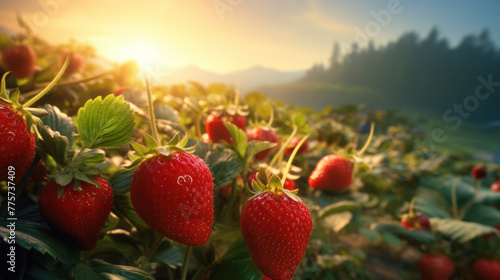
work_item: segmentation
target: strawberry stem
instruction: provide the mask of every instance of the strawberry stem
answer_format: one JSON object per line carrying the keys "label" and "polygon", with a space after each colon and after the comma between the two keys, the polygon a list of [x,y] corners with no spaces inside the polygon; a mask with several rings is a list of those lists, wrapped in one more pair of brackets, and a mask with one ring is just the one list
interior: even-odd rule
{"label": "strawberry stem", "polygon": [[266,126],[269,128],[271,128],[271,126],[274,120],[274,111],[271,105],[269,105],[270,109],[270,118]]}
{"label": "strawberry stem", "polygon": [[68,65],[70,60],[71,54],[68,54],[68,55],[62,67],[54,79],[39,93],[29,100],[24,104],[23,103],[23,107],[29,107],[31,106],[37,101],[41,98],[52,89],[62,76],[64,73]]}
{"label": "strawberry stem", "polygon": [[308,138],[311,135],[309,134],[305,136],[304,136],[294,149],[288,160],[285,170],[281,179],[282,186],[286,185],[285,184],[286,178],[288,174],[292,164],[293,160],[301,146]]}
{"label": "strawberry stem", "polygon": [[148,74],[146,72],[144,75],[145,84],[147,92],[148,104],[148,109],[150,120],[150,124],[153,136],[153,138],[158,142],[156,143],[160,144],[159,134],[158,134],[154,112],[152,97],[152,93]]}
{"label": "strawberry stem", "polygon": [[181,280],[186,280],[187,273],[189,261],[190,256],[192,251],[192,247],[190,246],[188,246],[185,255],[183,264]]}
{"label": "strawberry stem", "polygon": [[370,132],[368,137],[367,140],[362,148],[358,153],[358,155],[360,158],[369,146],[373,136],[374,132],[374,124],[372,121],[370,128]]}
{"label": "strawberry stem", "polygon": [[276,163],[278,168],[283,158],[284,151],[287,147],[297,132],[298,130],[298,128],[295,124],[292,132],[286,141],[280,148],[279,150],[272,159],[270,163],[269,164],[270,167],[274,166]]}
{"label": "strawberry stem", "polygon": [[456,193],[458,182],[458,177],[454,182],[451,189],[452,208],[453,219],[458,219],[458,214],[457,197],[457,191]]}
{"label": "strawberry stem", "polygon": [[415,212],[414,208],[417,198],[418,197],[414,197],[411,201],[410,203],[409,210],[409,215],[410,217],[414,217],[415,216]]}
{"label": "strawberry stem", "polygon": [[147,260],[149,261],[149,260],[154,253],[162,242],[164,237],[163,235],[159,234],[155,241],[154,242],[148,249],[145,253],[144,255]]}
{"label": "strawberry stem", "polygon": [[[61,83],[53,87],[56,88],[61,87],[74,85],[76,84],[85,83],[93,80],[98,79],[105,76],[113,74],[113,71],[107,71],[90,77],[74,81],[72,81]],[[41,84],[37,84],[34,86],[42,87],[48,85],[45,83]]]}

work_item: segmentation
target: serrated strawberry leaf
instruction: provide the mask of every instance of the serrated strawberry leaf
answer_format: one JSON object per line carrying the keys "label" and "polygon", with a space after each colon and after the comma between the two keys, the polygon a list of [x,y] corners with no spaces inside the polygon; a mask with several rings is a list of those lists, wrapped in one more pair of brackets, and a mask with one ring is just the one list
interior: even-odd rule
{"label": "serrated strawberry leaf", "polygon": [[422,244],[431,244],[436,242],[434,235],[430,232],[426,230],[408,230],[403,227],[400,223],[390,222],[383,222],[377,223],[372,225],[371,230],[380,233],[385,239],[385,235],[388,234],[395,236],[398,238],[410,241],[413,241]]}
{"label": "serrated strawberry leaf", "polygon": [[249,254],[246,242],[242,237],[233,242],[222,258],[219,259],[213,266],[210,272],[209,279],[212,280],[232,280],[236,279],[241,280],[262,280],[262,274],[252,260]]}
{"label": "serrated strawberry leaf", "polygon": [[237,153],[242,159],[246,159],[246,153],[248,145],[248,140],[246,135],[244,131],[239,128],[235,125],[231,123],[225,123],[225,125],[229,132],[231,136],[231,138],[234,144],[235,149]]}
{"label": "serrated strawberry leaf", "polygon": [[81,160],[83,164],[88,166],[93,165],[97,165],[103,163],[105,160],[105,151],[104,151],[100,149],[94,149],[90,150],[86,150],[80,154]]}
{"label": "serrated strawberry leaf", "polygon": [[67,137],[62,135],[58,132],[53,130],[47,125],[43,126],[37,123],[37,129],[41,138],[37,140],[37,144],[36,148],[38,153],[42,155],[50,155],[60,166],[65,166],[69,158],[75,153],[69,150],[70,149],[70,145]]}
{"label": "serrated strawberry leaf", "polygon": [[49,126],[53,131],[58,131],[61,135],[66,136],[69,142],[69,147],[72,147],[73,143],[73,132],[75,131],[75,127],[72,118],[63,113],[55,106],[47,104],[43,107],[49,114],[41,119],[44,124]]}
{"label": "serrated strawberry leaf", "polygon": [[212,174],[214,185],[214,190],[218,189],[225,186],[233,181],[238,175],[242,171],[242,167],[240,164],[234,151],[226,149],[220,152],[215,151],[211,151],[207,154],[206,158],[206,162]]}
{"label": "serrated strawberry leaf", "polygon": [[[44,254],[49,255],[62,264],[73,266],[79,262],[80,258],[80,251],[70,242],[56,232],[45,222],[41,218],[38,211],[38,207],[29,207],[22,211],[27,215],[23,216],[19,211],[16,223],[16,234],[15,239],[17,244],[28,250],[32,249]],[[4,218],[0,218],[0,236],[6,240],[10,237],[11,230],[5,226],[11,223]]]}
{"label": "serrated strawberry leaf", "polygon": [[125,193],[129,191],[131,183],[135,169],[121,169],[119,170],[113,174],[110,180],[110,184],[112,188],[114,193]]}
{"label": "serrated strawberry leaf", "polygon": [[350,211],[359,210],[361,209],[361,205],[358,203],[350,201],[342,201],[330,205],[326,207],[325,207],[319,211],[318,218],[321,219],[328,217],[330,215],[346,211]]}
{"label": "serrated strawberry leaf", "polygon": [[115,97],[112,93],[103,99],[100,96],[93,100],[89,100],[79,111],[76,123],[81,140],[87,148],[96,148],[109,149],[118,148],[128,142],[133,131],[135,122],[130,106],[122,96]]}
{"label": "serrated strawberry leaf", "polygon": [[[145,271],[137,267],[111,264],[100,260],[95,259],[91,261],[91,266],[93,271],[97,273],[101,276],[105,276],[110,274],[114,276],[114,275],[130,280],[155,280],[155,278],[151,275]],[[113,277],[108,279],[114,279]]]}
{"label": "serrated strawberry leaf", "polygon": [[270,142],[254,140],[249,142],[247,147],[246,156],[249,160],[250,159],[258,153],[265,150],[275,147],[278,144]]}
{"label": "serrated strawberry leaf", "polygon": [[496,226],[500,224],[500,211],[495,208],[496,207],[481,205],[473,205],[467,212],[463,219],[465,221],[477,223],[489,226]]}
{"label": "serrated strawberry leaf", "polygon": [[[181,248],[177,246],[165,247],[170,246],[167,241],[163,243],[163,244],[159,246],[158,251],[157,249],[149,261],[153,262],[157,262],[162,263],[174,269],[181,266],[184,258],[184,254]],[[165,244],[167,246],[161,246]],[[199,247],[194,247],[197,248]]]}
{"label": "serrated strawberry leaf", "polygon": [[453,242],[464,243],[472,240],[476,238],[492,232],[498,233],[499,231],[491,226],[487,226],[476,223],[449,219],[443,219],[431,218],[430,220],[433,229],[445,238]]}

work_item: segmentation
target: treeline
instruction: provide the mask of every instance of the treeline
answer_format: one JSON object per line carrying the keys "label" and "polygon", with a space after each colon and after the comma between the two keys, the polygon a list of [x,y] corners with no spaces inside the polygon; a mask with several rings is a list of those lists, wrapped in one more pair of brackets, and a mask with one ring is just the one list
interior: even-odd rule
{"label": "treeline", "polygon": [[[496,48],[486,29],[477,35],[466,35],[456,46],[451,47],[447,40],[440,36],[438,31],[435,27],[423,40],[414,32],[404,34],[396,41],[377,49],[372,42],[366,49],[360,49],[356,44],[352,45],[351,52],[341,59],[339,45],[335,42],[329,65],[315,65],[297,82],[286,85],[269,87],[262,89],[279,98],[296,103],[318,108],[328,104],[337,105],[344,103],[365,103],[370,109],[405,109],[425,111],[440,117],[453,118],[455,113],[464,120],[483,123],[500,119],[500,49]],[[316,95],[319,102],[313,100]],[[494,83],[483,83],[490,80]],[[476,91],[479,86],[478,97]]]}

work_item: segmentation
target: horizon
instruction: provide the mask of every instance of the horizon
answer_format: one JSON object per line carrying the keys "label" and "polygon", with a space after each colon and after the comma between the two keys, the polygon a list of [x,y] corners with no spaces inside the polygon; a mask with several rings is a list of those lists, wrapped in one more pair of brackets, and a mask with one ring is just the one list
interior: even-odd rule
{"label": "horizon", "polygon": [[148,65],[158,65],[169,68],[183,68],[191,65],[220,74],[225,74],[258,66],[287,72],[308,70],[315,64],[328,64],[334,42],[338,42],[343,55],[347,53],[352,43],[357,42],[363,49],[371,39],[377,48],[395,40],[407,32],[415,32],[423,39],[435,26],[440,32],[440,38],[445,38],[453,49],[464,36],[478,33],[485,29],[489,30],[492,39],[497,47],[500,41],[500,19],[495,16],[495,11],[500,10],[500,3],[492,0],[482,0],[481,5],[461,0],[449,5],[442,3],[387,0],[378,0],[369,2],[358,0],[347,3],[332,3],[322,0],[300,2],[270,3],[263,1],[224,1],[218,0],[202,2],[190,1],[191,5],[170,1],[147,0],[142,3],[109,1],[100,3],[95,0],[83,2],[64,0],[21,0],[4,4],[0,11],[0,25],[17,34],[21,29],[17,23],[16,10],[38,36],[53,44],[67,43],[72,39],[95,47],[99,55],[112,61],[139,60]]}

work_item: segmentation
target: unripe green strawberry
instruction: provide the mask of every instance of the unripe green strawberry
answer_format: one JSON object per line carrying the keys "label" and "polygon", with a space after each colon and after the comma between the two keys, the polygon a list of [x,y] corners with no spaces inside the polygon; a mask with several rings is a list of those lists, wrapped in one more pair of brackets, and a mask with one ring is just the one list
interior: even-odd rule
{"label": "unripe green strawberry", "polygon": [[35,155],[35,139],[33,134],[28,127],[27,121],[23,115],[12,107],[0,101],[0,180],[8,180],[8,167],[12,165],[15,169],[15,182],[20,182],[22,178],[32,163]]}
{"label": "unripe green strawberry", "polygon": [[[38,203],[41,215],[52,227],[65,233],[74,240],[82,251],[90,251],[95,247],[99,238],[101,230],[105,223],[110,213],[113,203],[113,192],[107,181],[100,177],[96,176],[94,178],[98,183],[98,185],[93,185],[87,182],[81,181],[81,190],[74,189],[75,182],[74,180],[64,187],[60,186],[54,181],[46,185],[43,189]],[[60,188],[64,188],[62,194],[58,199]]]}
{"label": "unripe green strawberry", "polygon": [[454,269],[454,265],[452,261],[446,256],[442,254],[427,254],[422,257],[419,262],[419,268],[420,274],[422,279],[429,280],[444,280],[448,279],[452,276]]}
{"label": "unripe green strawberry", "polygon": [[300,262],[304,255],[312,229],[312,220],[308,209],[303,202],[297,199],[293,199],[289,195],[283,194],[282,186],[276,191],[266,191],[259,194],[250,199],[243,209],[240,220],[242,234],[247,243],[250,255],[253,261],[263,274],[274,280],[291,280]]}
{"label": "unripe green strawberry", "polygon": [[151,227],[165,236],[177,242],[190,246],[198,246],[204,244],[210,237],[213,218],[213,181],[210,170],[202,159],[192,154],[181,151],[172,151],[168,156],[160,154],[155,155],[142,162],[134,173],[130,190],[131,202],[138,215]]}
{"label": "unripe green strawberry", "polygon": [[500,262],[494,260],[486,259],[479,259],[475,261],[473,268],[473,272],[474,280],[496,280],[500,279]]}
{"label": "unripe green strawberry", "polygon": [[36,58],[34,52],[28,47],[24,45],[13,45],[5,48],[2,52],[2,61],[4,66],[6,70],[10,71],[17,78],[25,78],[29,76],[37,68],[35,64],[35,60]]}
{"label": "unripe green strawberry", "polygon": [[352,184],[353,178],[353,171],[354,165],[352,161],[340,156],[331,154],[324,157],[318,162],[315,168],[310,175],[308,181],[310,186],[314,188],[329,191],[341,191],[347,189]]}

